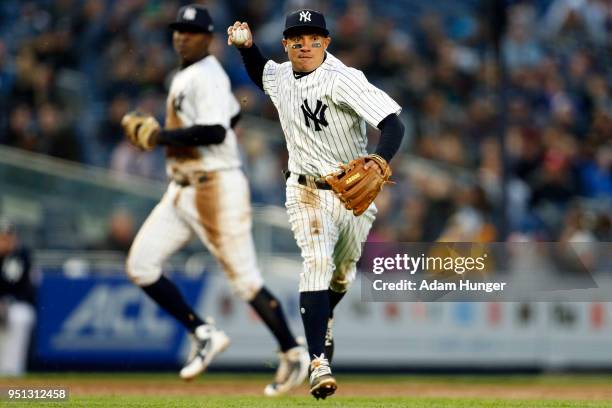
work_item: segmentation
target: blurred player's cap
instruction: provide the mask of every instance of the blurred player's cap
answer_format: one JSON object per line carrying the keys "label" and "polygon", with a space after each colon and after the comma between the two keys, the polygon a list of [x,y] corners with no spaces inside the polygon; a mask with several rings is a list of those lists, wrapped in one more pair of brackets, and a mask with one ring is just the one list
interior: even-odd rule
{"label": "blurred player's cap", "polygon": [[169,28],[173,30],[178,30],[194,32],[203,32],[208,33],[213,31],[214,27],[212,19],[206,8],[197,4],[192,4],[180,8],[177,16],[177,20],[169,25]]}
{"label": "blurred player's cap", "polygon": [[15,233],[15,225],[7,219],[1,218],[0,219],[0,234],[11,234]]}
{"label": "blurred player's cap", "polygon": [[322,13],[308,9],[302,9],[289,14],[286,18],[285,27],[283,34],[285,38],[293,32],[306,28],[316,29],[316,30],[321,32],[326,36],[330,35],[327,29],[325,19]]}

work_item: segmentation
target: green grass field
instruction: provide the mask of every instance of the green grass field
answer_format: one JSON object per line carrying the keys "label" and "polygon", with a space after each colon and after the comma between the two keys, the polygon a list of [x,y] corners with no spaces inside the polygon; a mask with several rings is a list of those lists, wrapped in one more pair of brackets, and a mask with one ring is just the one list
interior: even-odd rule
{"label": "green grass field", "polygon": [[261,396],[261,392],[271,375],[256,374],[252,375],[210,373],[191,383],[183,383],[173,374],[126,373],[122,374],[33,374],[18,380],[0,379],[0,387],[67,387],[70,392],[70,400],[50,403],[42,402],[10,402],[0,401],[0,406],[17,407],[27,406],[114,407],[247,407],[251,408],[268,407],[366,407],[463,408],[506,407],[510,408],[553,407],[612,407],[612,376],[578,376],[558,375],[536,376],[435,376],[413,375],[338,375],[339,388],[337,394],[325,400],[317,401],[307,394],[306,385],[290,396],[272,399]]}
{"label": "green grass field", "polygon": [[[70,402],[69,406],[98,407],[209,407],[221,408],[250,407],[254,408],[265,407],[283,408],[288,407],[364,407],[397,408],[401,407],[422,408],[502,408],[523,408],[540,407],[544,408],[563,407],[612,407],[612,402],[567,401],[549,400],[520,400],[512,401],[496,399],[473,399],[390,397],[369,398],[333,397],[326,400],[317,401],[303,397],[288,397],[272,400],[261,397],[134,397],[100,397],[78,398]],[[39,407],[39,403],[32,403]]]}

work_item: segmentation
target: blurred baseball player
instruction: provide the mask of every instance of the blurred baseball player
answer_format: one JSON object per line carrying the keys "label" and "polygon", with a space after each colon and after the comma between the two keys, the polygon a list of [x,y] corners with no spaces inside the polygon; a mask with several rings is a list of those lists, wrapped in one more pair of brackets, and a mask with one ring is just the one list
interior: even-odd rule
{"label": "blurred baseball player", "polygon": [[167,170],[171,181],[165,194],[144,223],[134,240],[127,261],[127,273],[153,300],[185,326],[193,336],[192,353],[179,375],[184,379],[191,379],[205,370],[215,356],[229,345],[228,336],[210,321],[201,319],[185,301],[173,283],[162,274],[162,263],[173,253],[183,246],[195,234],[218,260],[236,293],[250,304],[275,336],[280,346],[280,362],[274,382],[266,387],[265,394],[272,396],[282,394],[302,383],[307,375],[309,361],[306,349],[298,345],[289,328],[279,302],[264,286],[257,264],[251,232],[251,211],[248,184],[242,171],[233,127],[239,116],[239,105],[232,93],[229,79],[217,59],[207,52],[212,39],[213,23],[207,10],[197,4],[180,8],[177,21],[171,24],[174,48],[180,59],[180,69],[172,81],[167,101],[166,126],[162,129],[153,117],[135,113],[128,114],[121,120],[127,136],[133,144],[148,151],[159,145],[166,146]]}
{"label": "blurred baseball player", "polygon": [[29,250],[19,244],[15,226],[6,219],[0,219],[0,376],[19,376],[25,373],[28,351],[32,330],[36,321],[35,302],[35,290],[31,268],[31,259]]}
{"label": "blurred baseball player", "polygon": [[[287,15],[282,43],[290,61],[281,64],[265,59],[254,44],[248,24],[237,22],[228,28],[228,44],[235,44],[241,52],[247,72],[256,85],[269,95],[279,114],[280,122],[285,135],[289,154],[286,195],[286,206],[291,226],[304,261],[299,285],[301,313],[311,358],[310,375],[310,392],[317,398],[324,398],[334,393],[338,386],[329,366],[334,346],[331,328],[334,309],[355,277],[357,262],[361,254],[361,244],[365,241],[377,211],[372,202],[391,174],[388,163],[400,146],[404,128],[398,117],[401,107],[384,92],[370,84],[362,72],[346,66],[326,50],[331,42],[323,14],[305,8]],[[365,122],[381,130],[380,141],[374,154],[368,156]],[[339,170],[338,163],[348,163]]]}

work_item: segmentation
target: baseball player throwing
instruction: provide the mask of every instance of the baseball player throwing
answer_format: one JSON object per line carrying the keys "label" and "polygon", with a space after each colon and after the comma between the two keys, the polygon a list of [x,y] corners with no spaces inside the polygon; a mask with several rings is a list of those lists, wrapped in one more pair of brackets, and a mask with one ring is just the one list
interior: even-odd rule
{"label": "baseball player throwing", "polygon": [[174,48],[180,58],[180,69],[173,79],[167,99],[166,125],[163,130],[153,117],[137,113],[127,113],[122,122],[127,136],[132,143],[144,150],[150,150],[159,144],[166,147],[167,171],[171,181],[165,194],[144,223],[134,240],[127,261],[127,275],[159,305],[184,325],[192,336],[192,353],[179,375],[188,381],[203,372],[217,354],[225,350],[229,344],[228,336],[210,321],[201,319],[186,302],[173,283],[162,274],[162,265],[167,258],[185,244],[195,234],[218,260],[236,293],[250,304],[275,336],[280,346],[280,362],[274,382],[265,388],[265,394],[272,396],[285,393],[302,383],[307,375],[309,361],[306,349],[298,345],[288,326],[279,302],[264,286],[257,264],[251,232],[251,213],[248,184],[242,171],[233,127],[239,116],[239,105],[231,92],[230,81],[217,59],[207,52],[212,39],[213,23],[206,9],[196,4],[180,8],[177,20],[171,24]]}
{"label": "baseball player throwing", "polygon": [[[324,398],[334,393],[338,386],[330,368],[333,346],[332,326],[334,309],[355,277],[357,262],[361,254],[361,244],[365,241],[377,211],[372,202],[391,174],[388,162],[398,150],[405,129],[398,118],[401,107],[384,92],[369,83],[361,71],[348,67],[326,50],[331,42],[323,14],[305,9],[287,15],[282,45],[290,61],[281,64],[265,59],[255,45],[247,23],[237,22],[228,28],[228,45],[235,44],[240,51],[249,76],[269,97],[277,109],[289,152],[286,194],[286,206],[291,226],[304,261],[299,285],[301,313],[311,358],[310,373],[310,391],[315,398]],[[365,122],[381,130],[381,136],[375,154],[368,155]]]}

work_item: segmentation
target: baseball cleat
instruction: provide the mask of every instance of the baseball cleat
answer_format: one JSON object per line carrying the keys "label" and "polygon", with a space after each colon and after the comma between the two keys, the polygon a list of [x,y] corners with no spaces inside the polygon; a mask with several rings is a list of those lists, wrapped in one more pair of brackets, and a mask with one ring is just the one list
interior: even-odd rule
{"label": "baseball cleat", "polygon": [[310,393],[317,399],[324,399],[329,396],[334,394],[337,388],[337,384],[335,379],[332,375],[328,360],[326,359],[324,354],[312,360],[310,367]]}
{"label": "baseball cleat", "polygon": [[324,348],[325,356],[328,360],[331,365],[334,352],[333,326],[334,319],[330,317],[328,320],[326,332],[325,337]]}
{"label": "baseball cleat", "polygon": [[196,328],[195,332],[191,335],[192,339],[192,348],[186,364],[180,371],[180,378],[189,381],[205,371],[216,355],[224,351],[230,345],[230,339],[224,332],[217,329],[212,324],[204,324]]}
{"label": "baseball cleat", "polygon": [[296,346],[283,353],[279,353],[279,365],[273,383],[267,385],[264,390],[264,395],[269,396],[277,396],[285,394],[302,384],[308,374],[310,361],[307,350],[301,346]]}

